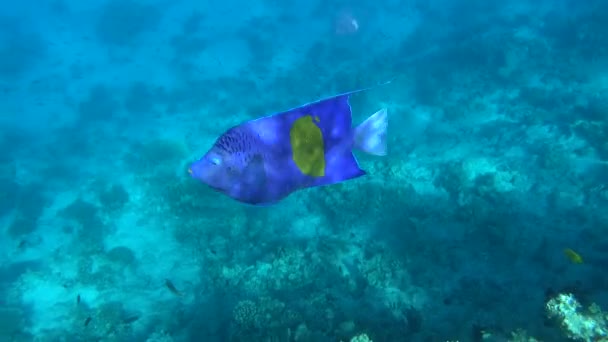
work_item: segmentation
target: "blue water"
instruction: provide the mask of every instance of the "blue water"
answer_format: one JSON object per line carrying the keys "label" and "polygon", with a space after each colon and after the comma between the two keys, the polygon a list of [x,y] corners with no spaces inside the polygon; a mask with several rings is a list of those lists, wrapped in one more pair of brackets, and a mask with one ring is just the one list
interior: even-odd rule
{"label": "blue water", "polygon": [[[398,341],[569,341],[600,341],[608,325],[592,303],[608,311],[608,1],[538,0],[534,1],[440,0],[293,0],[289,1],[25,0],[5,2],[0,9],[0,341]],[[298,191],[276,205],[262,208],[245,206],[189,178],[186,165],[201,157],[223,131],[244,121],[336,94],[389,81],[393,82],[351,97],[354,124],[385,106],[389,114],[389,156],[357,156],[367,176],[333,186]],[[561,294],[572,294],[582,307],[560,315],[546,308]]]}

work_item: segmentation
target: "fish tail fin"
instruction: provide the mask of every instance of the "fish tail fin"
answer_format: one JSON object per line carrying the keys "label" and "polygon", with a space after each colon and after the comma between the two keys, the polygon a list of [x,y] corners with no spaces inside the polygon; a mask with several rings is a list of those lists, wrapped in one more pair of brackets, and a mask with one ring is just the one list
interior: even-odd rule
{"label": "fish tail fin", "polygon": [[387,109],[383,108],[376,112],[355,128],[354,135],[354,147],[369,154],[379,156],[385,156],[387,153],[387,143],[386,138],[388,122],[387,113]]}

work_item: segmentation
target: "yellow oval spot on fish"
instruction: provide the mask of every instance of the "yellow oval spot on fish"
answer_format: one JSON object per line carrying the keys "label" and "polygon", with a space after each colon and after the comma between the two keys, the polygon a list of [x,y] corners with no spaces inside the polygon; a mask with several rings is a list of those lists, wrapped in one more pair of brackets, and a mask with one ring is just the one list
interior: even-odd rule
{"label": "yellow oval spot on fish", "polygon": [[325,167],[324,144],[323,135],[319,127],[313,121],[319,122],[319,118],[306,115],[296,120],[290,130],[290,141],[292,149],[292,157],[299,170],[306,175],[316,177],[323,177],[325,174]]}
{"label": "yellow oval spot on fish", "polygon": [[573,263],[577,264],[581,264],[583,263],[583,259],[578,253],[573,250],[569,248],[565,248],[564,251],[565,256]]}

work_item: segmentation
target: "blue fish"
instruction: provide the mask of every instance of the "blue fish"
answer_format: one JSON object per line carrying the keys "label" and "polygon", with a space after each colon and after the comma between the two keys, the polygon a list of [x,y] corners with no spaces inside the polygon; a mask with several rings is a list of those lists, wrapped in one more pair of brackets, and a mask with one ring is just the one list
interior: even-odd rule
{"label": "blue fish", "polygon": [[352,150],[360,150],[372,155],[383,156],[387,153],[386,133],[387,129],[387,109],[381,109],[367,119],[357,127],[352,127],[352,114],[349,98],[352,94],[363,90],[357,90],[314,102],[282,112],[243,123],[230,129],[220,136],[208,152],[199,160],[193,163],[188,170],[192,177],[201,181],[210,187],[238,201],[255,205],[267,205],[276,203],[300,189],[334,184],[365,175],[365,171],[360,168]]}

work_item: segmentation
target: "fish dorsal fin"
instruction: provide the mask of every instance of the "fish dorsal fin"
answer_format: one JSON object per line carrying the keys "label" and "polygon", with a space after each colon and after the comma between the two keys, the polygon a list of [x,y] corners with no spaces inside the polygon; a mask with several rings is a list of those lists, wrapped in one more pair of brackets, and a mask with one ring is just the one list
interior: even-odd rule
{"label": "fish dorsal fin", "polygon": [[398,77],[396,76],[385,82],[376,83],[378,84],[356,89],[342,93],[323,98],[314,102],[319,102],[330,99],[331,98],[345,96],[349,97],[348,96],[363,92],[370,90],[390,84]]}
{"label": "fish dorsal fin", "polygon": [[374,85],[345,92],[329,96],[327,96],[311,102],[303,104],[298,106],[275,114],[280,114],[286,112],[303,107],[311,105],[328,100],[345,96],[348,97],[351,95],[363,92],[370,90],[387,85],[393,82],[397,77],[394,77],[388,81],[379,83]]}

